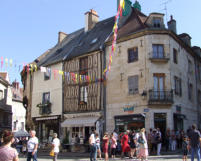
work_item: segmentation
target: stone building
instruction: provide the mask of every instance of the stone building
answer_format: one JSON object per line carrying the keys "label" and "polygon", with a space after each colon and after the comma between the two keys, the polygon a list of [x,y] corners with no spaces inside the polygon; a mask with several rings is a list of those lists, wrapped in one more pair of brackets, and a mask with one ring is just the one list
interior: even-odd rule
{"label": "stone building", "polygon": [[12,130],[12,107],[11,102],[12,104],[12,99],[11,86],[9,82],[8,73],[6,72],[0,72],[0,134],[3,130],[7,129]]}
{"label": "stone building", "polygon": [[[168,23],[168,28],[166,28],[163,19],[164,15],[159,13],[151,13],[148,17],[139,11],[140,7],[136,7],[136,1],[132,8],[131,3],[127,3],[127,12],[125,14],[127,17],[124,24],[118,31],[117,50],[113,59],[110,72],[107,79],[106,94],[107,103],[106,107],[106,123],[107,131],[111,132],[112,130],[123,131],[127,129],[138,129],[144,127],[148,130],[150,128],[160,128],[164,134],[164,131],[168,128],[176,130],[187,129],[191,124],[195,123],[199,124],[198,119],[198,110],[199,108],[197,102],[197,90],[200,91],[200,81],[197,81],[195,75],[196,70],[195,65],[195,60],[200,63],[200,57],[198,57],[191,46],[189,34],[177,34],[176,27],[176,22],[171,16],[171,20]],[[111,43],[110,40],[107,44],[106,53],[111,52]],[[107,54],[106,62],[109,62],[109,58]]]}
{"label": "stone building", "polygon": [[14,132],[18,131],[22,130],[20,131],[25,131],[26,121],[25,122],[26,118],[26,110],[24,106],[23,105],[23,100],[22,102],[23,96],[23,90],[24,89],[20,88],[19,82],[16,82],[16,81],[12,83],[12,89],[11,87],[12,95],[12,131]]}
{"label": "stone building", "polygon": [[34,121],[40,139],[48,141],[53,131],[59,133],[65,141],[65,143],[74,143],[79,136],[79,143],[86,143],[91,130],[95,128],[100,134],[104,131],[112,132],[115,129],[120,132],[129,129],[136,129],[144,127],[147,129],[160,127],[163,133],[168,128],[178,130],[182,129],[186,130],[192,123],[199,123],[200,113],[200,93],[201,89],[200,74],[201,68],[200,47],[192,47],[190,41],[191,37],[187,34],[177,34],[176,26],[176,22],[172,17],[168,24],[166,28],[163,19],[164,15],[160,13],[152,13],[148,16],[142,13],[140,4],[137,1],[132,5],[131,1],[125,0],[125,9],[119,22],[119,25],[116,49],[111,66],[111,69],[105,81],[103,71],[108,66],[109,58],[109,53],[111,52],[112,36],[115,16],[99,22],[97,12],[91,10],[85,14],[85,27],[69,34],[59,32],[59,40],[55,47],[49,50],[47,54],[37,62],[37,68],[46,67],[47,71],[45,73],[39,70],[30,75],[32,79],[26,78],[22,80],[30,81],[28,95],[30,99],[30,116]]}

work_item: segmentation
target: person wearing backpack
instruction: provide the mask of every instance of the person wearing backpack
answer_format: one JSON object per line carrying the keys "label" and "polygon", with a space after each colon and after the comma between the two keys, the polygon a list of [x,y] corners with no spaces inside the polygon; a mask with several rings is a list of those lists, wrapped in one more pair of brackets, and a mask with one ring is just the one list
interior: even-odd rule
{"label": "person wearing backpack", "polygon": [[146,160],[147,160],[148,154],[148,147],[147,140],[145,136],[145,129],[143,129],[145,128],[141,129],[138,139],[139,147],[139,152],[137,158],[141,159],[141,161]]}

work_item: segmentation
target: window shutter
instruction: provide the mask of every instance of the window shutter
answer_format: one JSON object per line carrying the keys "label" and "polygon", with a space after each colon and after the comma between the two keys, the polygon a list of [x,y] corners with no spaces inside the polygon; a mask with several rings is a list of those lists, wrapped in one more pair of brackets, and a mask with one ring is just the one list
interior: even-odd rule
{"label": "window shutter", "polygon": [[129,87],[128,91],[129,89],[129,94],[134,94],[138,93],[138,76],[137,75],[135,76],[130,76],[128,79],[128,89]]}

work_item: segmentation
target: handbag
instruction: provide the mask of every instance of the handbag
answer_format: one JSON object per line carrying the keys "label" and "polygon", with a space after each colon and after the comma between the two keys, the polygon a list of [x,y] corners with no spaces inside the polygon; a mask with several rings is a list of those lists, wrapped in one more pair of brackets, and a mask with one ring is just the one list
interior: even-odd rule
{"label": "handbag", "polygon": [[54,155],[54,149],[52,149],[49,154],[49,155],[53,157]]}

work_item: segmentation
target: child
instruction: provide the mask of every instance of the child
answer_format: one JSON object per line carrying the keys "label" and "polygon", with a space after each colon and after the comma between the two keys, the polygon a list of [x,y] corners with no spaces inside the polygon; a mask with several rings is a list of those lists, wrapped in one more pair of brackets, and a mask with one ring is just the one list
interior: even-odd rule
{"label": "child", "polygon": [[26,146],[27,148],[26,144],[23,144],[22,151],[22,152],[25,157],[26,153]]}
{"label": "child", "polygon": [[186,136],[184,136],[182,144],[183,156],[183,161],[187,161],[188,147],[188,141]]}
{"label": "child", "polygon": [[100,141],[99,134],[97,132],[95,135],[95,140],[97,148],[98,155],[101,160],[101,154]]}

